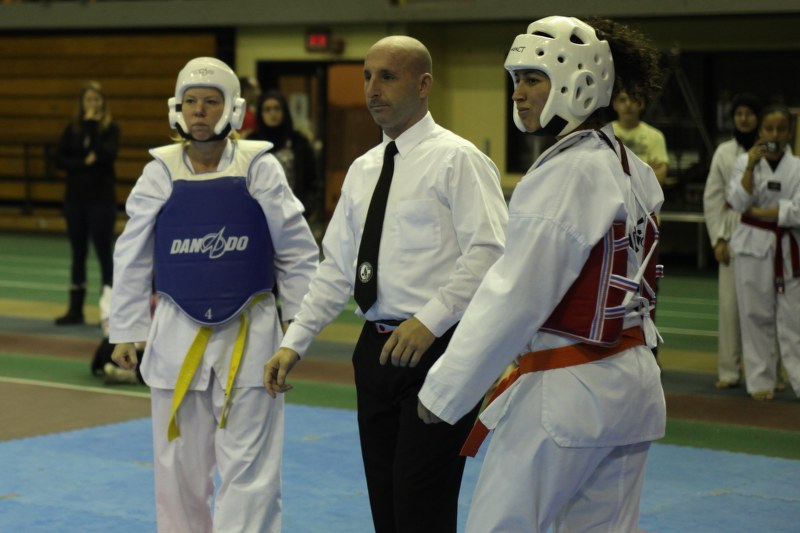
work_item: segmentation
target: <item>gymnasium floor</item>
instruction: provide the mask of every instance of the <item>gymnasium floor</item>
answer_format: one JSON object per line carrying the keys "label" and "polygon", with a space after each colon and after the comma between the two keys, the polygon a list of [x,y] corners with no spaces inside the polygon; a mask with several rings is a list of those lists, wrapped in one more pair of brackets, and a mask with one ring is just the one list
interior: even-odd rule
{"label": "gymnasium floor", "polygon": [[[108,386],[88,374],[88,363],[100,336],[96,325],[56,329],[51,320],[65,310],[68,273],[68,248],[65,237],[29,233],[0,233],[0,399],[5,407],[0,412],[0,531],[109,531],[154,532],[147,390],[141,386]],[[800,404],[790,391],[779,393],[775,401],[765,405],[748,400],[743,390],[715,391],[716,310],[715,281],[711,273],[671,269],[667,262],[667,276],[661,283],[658,325],[666,343],[660,350],[669,416],[667,437],[653,447],[642,507],[641,529],[646,532],[795,531],[800,513]],[[324,331],[294,374],[296,389],[289,394],[284,482],[285,532],[370,531],[369,518],[355,433],[354,400],[349,355],[360,325],[350,305],[341,318]],[[464,517],[481,458],[469,461],[460,510]],[[95,259],[90,258],[89,321],[95,324],[98,275]]]}

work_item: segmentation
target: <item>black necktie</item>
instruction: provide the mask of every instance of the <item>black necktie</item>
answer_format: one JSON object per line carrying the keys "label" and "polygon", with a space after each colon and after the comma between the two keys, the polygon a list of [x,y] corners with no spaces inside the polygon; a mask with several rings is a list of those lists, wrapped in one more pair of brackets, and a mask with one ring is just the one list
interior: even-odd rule
{"label": "black necktie", "polygon": [[358,254],[354,292],[355,300],[362,311],[366,312],[377,300],[378,259],[384,217],[394,169],[394,155],[398,152],[395,142],[391,141],[386,147],[381,172],[370,202]]}

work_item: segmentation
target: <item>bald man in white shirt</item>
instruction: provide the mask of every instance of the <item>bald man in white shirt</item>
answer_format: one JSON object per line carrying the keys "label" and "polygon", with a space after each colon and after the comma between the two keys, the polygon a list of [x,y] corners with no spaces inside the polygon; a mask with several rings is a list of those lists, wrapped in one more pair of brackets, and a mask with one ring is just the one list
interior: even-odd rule
{"label": "bald man in white shirt", "polygon": [[503,252],[507,211],[496,166],[471,143],[436,124],[428,110],[428,97],[433,84],[431,56],[423,43],[406,36],[391,36],[378,41],[367,53],[364,66],[364,85],[367,108],[383,131],[383,142],[353,162],[343,184],[340,198],[322,243],[325,259],[320,265],[307,294],[278,351],[265,366],[265,384],[272,395],[292,389],[285,379],[317,334],[339,314],[353,293],[358,269],[361,284],[372,276],[372,265],[358,258],[367,216],[388,146],[397,155],[387,157],[394,170],[385,211],[377,261],[377,300],[356,312],[366,320],[353,355],[361,446],[376,532],[456,532],[457,500],[465,460],[457,455],[476,417],[478,406],[456,426],[425,426],[416,415],[416,397],[430,367],[441,354],[486,271]]}

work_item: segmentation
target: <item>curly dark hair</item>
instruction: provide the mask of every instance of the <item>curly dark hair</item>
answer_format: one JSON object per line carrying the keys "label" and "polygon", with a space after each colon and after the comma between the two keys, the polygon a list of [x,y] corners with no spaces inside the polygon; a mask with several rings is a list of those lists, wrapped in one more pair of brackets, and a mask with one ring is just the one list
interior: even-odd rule
{"label": "curly dark hair", "polygon": [[591,18],[584,21],[596,30],[597,38],[608,41],[614,61],[615,79],[612,97],[621,92],[625,92],[631,97],[641,102],[646,106],[660,91],[663,78],[663,70],[661,66],[661,53],[643,33],[633,27],[604,18]]}

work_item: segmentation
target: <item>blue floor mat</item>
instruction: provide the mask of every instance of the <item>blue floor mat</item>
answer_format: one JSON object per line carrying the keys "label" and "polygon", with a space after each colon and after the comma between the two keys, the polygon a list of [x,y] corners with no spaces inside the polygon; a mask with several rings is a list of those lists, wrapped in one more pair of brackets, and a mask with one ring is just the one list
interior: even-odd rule
{"label": "blue floor mat", "polygon": [[[73,532],[89,533],[100,532],[138,533],[155,531],[151,434],[150,421],[146,419],[14,441],[0,442],[0,530],[30,533]],[[767,531],[771,533],[796,531],[800,517],[800,461],[656,444],[651,449],[641,511],[640,530],[649,533],[702,533]],[[284,531],[294,533],[314,532],[351,533],[372,531],[354,411],[288,405],[284,459]],[[467,462],[459,511],[461,532],[465,523],[470,497],[478,476],[482,455]]]}

